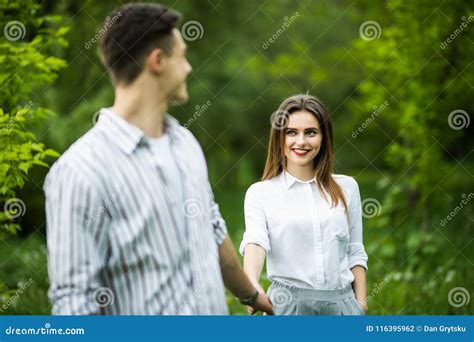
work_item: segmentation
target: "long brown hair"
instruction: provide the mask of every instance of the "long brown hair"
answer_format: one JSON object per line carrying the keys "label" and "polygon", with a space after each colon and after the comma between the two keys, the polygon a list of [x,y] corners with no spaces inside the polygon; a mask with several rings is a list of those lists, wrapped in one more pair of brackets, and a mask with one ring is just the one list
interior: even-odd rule
{"label": "long brown hair", "polygon": [[333,166],[333,131],[329,113],[322,102],[314,96],[302,94],[298,94],[285,99],[279,107],[277,111],[273,113],[271,120],[271,126],[267,158],[262,178],[262,180],[267,180],[278,176],[286,167],[286,158],[284,154],[285,135],[289,120],[289,116],[293,113],[299,111],[306,111],[314,115],[319,123],[322,135],[322,141],[320,150],[314,160],[314,165],[315,179],[324,196],[326,197],[326,191],[330,195],[333,206],[337,206],[341,199],[346,211],[346,215],[348,212],[347,201],[341,188],[337,182],[332,178]]}

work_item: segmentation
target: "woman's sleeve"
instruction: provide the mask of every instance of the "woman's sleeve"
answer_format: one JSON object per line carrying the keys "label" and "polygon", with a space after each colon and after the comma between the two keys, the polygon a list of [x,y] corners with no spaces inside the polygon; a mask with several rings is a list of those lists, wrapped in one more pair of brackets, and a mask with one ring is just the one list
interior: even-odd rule
{"label": "woman's sleeve", "polygon": [[259,197],[258,188],[253,184],[247,191],[244,202],[245,224],[246,229],[244,233],[242,242],[241,242],[239,250],[242,256],[244,252],[246,246],[251,243],[261,246],[267,252],[271,249],[270,244],[266,217],[264,209]]}
{"label": "woman's sleeve", "polygon": [[367,264],[368,258],[363,243],[362,213],[360,194],[358,184],[353,178],[353,184],[349,204],[350,239],[348,249],[348,265],[350,269],[357,265],[363,266],[367,271]]}

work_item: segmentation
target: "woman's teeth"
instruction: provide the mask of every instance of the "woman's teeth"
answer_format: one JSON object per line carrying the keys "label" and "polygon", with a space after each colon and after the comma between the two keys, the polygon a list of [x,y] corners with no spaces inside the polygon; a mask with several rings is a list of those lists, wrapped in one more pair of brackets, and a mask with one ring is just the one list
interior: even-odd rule
{"label": "woman's teeth", "polygon": [[294,153],[298,155],[299,156],[303,156],[309,152],[309,150],[303,149],[292,149]]}

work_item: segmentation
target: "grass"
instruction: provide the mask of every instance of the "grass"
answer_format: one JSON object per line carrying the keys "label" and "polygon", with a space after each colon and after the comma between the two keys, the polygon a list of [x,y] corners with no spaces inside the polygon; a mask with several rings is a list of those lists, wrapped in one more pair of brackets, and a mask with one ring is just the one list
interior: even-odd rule
{"label": "grass", "polygon": [[0,258],[1,262],[0,267],[1,281],[3,281],[13,297],[9,300],[5,297],[3,303],[0,303],[0,315],[46,315],[50,314],[51,310],[47,295],[47,291],[49,284],[47,269],[47,254],[45,240],[40,234],[36,233],[31,235],[25,239],[16,238],[12,238],[8,240],[0,240]]}

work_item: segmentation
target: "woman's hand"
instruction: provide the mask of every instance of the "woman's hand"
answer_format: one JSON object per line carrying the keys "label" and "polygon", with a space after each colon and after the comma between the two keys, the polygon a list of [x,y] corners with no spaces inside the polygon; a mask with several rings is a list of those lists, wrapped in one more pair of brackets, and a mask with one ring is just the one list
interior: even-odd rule
{"label": "woman's hand", "polygon": [[361,300],[356,299],[356,300],[358,304],[364,312],[365,315],[367,315],[368,311],[368,306],[366,300],[361,301]]}
{"label": "woman's hand", "polygon": [[366,270],[362,265],[357,265],[350,269],[354,276],[354,280],[352,284],[356,300],[361,309],[362,309],[366,315],[368,311],[366,296]]}
{"label": "woman's hand", "polygon": [[257,300],[255,304],[261,305],[266,309],[258,308],[255,306],[245,306],[248,313],[253,315],[259,310],[265,311],[263,313],[273,314],[273,310],[270,300],[263,289],[259,284],[260,277],[264,264],[266,255],[266,251],[262,247],[257,244],[250,243],[245,247],[244,260],[244,270],[253,286],[257,289],[259,294]]}

